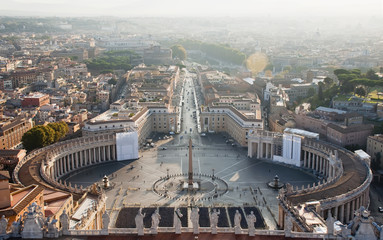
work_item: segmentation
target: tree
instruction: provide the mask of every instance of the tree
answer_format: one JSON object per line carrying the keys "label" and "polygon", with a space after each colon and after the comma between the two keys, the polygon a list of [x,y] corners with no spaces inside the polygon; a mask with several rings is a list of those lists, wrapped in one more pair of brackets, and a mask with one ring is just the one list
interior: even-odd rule
{"label": "tree", "polygon": [[350,74],[350,72],[344,69],[336,69],[335,71],[334,69],[334,74],[338,76],[338,75],[343,74]]}
{"label": "tree", "polygon": [[35,127],[31,129],[24,134],[21,141],[24,147],[27,151],[30,151],[34,149],[43,147],[44,139],[46,138],[45,133],[45,131],[41,128],[39,128]]}
{"label": "tree", "polygon": [[321,100],[323,100],[323,83],[319,83],[318,86],[318,98]]}
{"label": "tree", "polygon": [[185,60],[187,58],[187,54],[185,48],[181,45],[175,45],[171,47],[172,53],[173,58],[177,58],[181,60]]}
{"label": "tree", "polygon": [[365,88],[361,86],[359,88],[358,86],[355,90],[355,94],[360,95],[358,96],[363,96],[363,97],[367,95],[366,92]]}
{"label": "tree", "polygon": [[379,76],[377,76],[375,71],[373,69],[369,69],[366,74],[366,77],[369,79],[374,80],[378,80],[379,78]]}
{"label": "tree", "polygon": [[314,96],[316,93],[314,88],[310,88],[308,91],[308,96]]}
{"label": "tree", "polygon": [[58,141],[66,135],[69,130],[68,125],[64,122],[59,122],[57,123],[51,123],[45,126],[36,126],[31,129],[25,133],[22,137],[22,143],[24,147],[28,152],[34,149],[43,147]]}
{"label": "tree", "polygon": [[115,85],[117,84],[117,80],[113,78],[112,77],[109,81],[108,79],[108,84]]}
{"label": "tree", "polygon": [[330,86],[333,84],[333,79],[328,77],[327,76],[324,80],[325,85],[329,87]]}

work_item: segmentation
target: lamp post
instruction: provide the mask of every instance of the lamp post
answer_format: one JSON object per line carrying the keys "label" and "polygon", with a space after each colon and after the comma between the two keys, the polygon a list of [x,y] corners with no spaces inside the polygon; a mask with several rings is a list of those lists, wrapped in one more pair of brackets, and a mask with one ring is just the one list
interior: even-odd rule
{"label": "lamp post", "polygon": [[215,178],[214,174],[215,170],[213,167],[212,172],[212,180],[216,179]]}

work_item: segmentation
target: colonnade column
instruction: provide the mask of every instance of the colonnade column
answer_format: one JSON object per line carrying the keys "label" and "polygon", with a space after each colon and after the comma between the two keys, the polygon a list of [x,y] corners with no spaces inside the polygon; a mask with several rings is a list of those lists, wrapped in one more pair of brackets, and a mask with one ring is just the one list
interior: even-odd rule
{"label": "colonnade column", "polygon": [[339,219],[338,216],[338,206],[336,206],[334,210],[334,217],[335,219]]}
{"label": "colonnade column", "polygon": [[93,151],[93,153],[94,157],[93,155],[94,160],[93,161],[94,163],[98,162],[98,160],[96,154],[96,149],[94,146]]}
{"label": "colonnade column", "polygon": [[101,158],[102,160],[101,155],[101,146],[99,146],[98,149],[98,162],[102,162],[102,161]]}
{"label": "colonnade column", "polygon": [[303,149],[303,154],[304,162],[303,167],[307,167],[307,156],[306,158],[307,151],[304,151]]}
{"label": "colonnade column", "polygon": [[346,214],[345,223],[348,223],[350,219],[350,202],[347,202],[346,205],[346,212],[345,210]]}
{"label": "colonnade column", "polygon": [[343,203],[340,207],[340,214],[339,221],[343,223],[344,223],[344,205]]}
{"label": "colonnade column", "polygon": [[271,144],[267,143],[266,144],[266,159],[270,158],[269,157],[269,145]]}
{"label": "colonnade column", "polygon": [[[355,210],[355,200],[352,200],[351,203],[351,214],[354,214]],[[350,216],[352,220],[352,218],[354,216]]]}
{"label": "colonnade column", "polygon": [[113,153],[112,157],[113,156],[112,160],[116,160],[117,159],[116,154],[115,145],[111,145],[112,149],[112,155]]}
{"label": "colonnade column", "polygon": [[65,156],[61,159],[63,159],[64,167],[64,174],[68,171],[67,168],[67,160]]}

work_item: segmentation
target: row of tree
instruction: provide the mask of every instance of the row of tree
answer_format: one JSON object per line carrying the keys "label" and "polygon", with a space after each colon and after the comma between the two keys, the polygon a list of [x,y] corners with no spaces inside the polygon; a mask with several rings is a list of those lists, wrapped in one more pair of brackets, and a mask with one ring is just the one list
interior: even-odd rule
{"label": "row of tree", "polygon": [[354,93],[360,96],[367,96],[369,92],[369,88],[377,86],[383,86],[383,79],[378,76],[374,70],[370,69],[366,73],[362,73],[361,70],[357,69],[348,70],[344,69],[337,69],[333,71],[337,77],[339,81],[339,85],[334,84],[333,80],[330,78],[326,78],[323,83],[318,83],[318,90],[317,94],[313,93],[309,94],[310,97],[306,99],[302,99],[297,103],[304,102],[308,102],[311,104],[311,108],[314,109],[320,106],[329,106],[333,96],[343,93],[343,94],[347,94]]}
{"label": "row of tree", "polygon": [[103,72],[110,72],[114,70],[122,70],[120,69],[127,71],[131,69],[133,65],[134,59],[140,58],[140,56],[135,53],[135,52],[127,50],[124,50],[120,51],[113,51],[105,52],[103,56],[88,60],[85,61],[87,67],[90,71]]}
{"label": "row of tree", "polygon": [[246,59],[246,55],[240,51],[231,47],[227,45],[215,43],[208,43],[195,40],[191,40],[185,39],[187,40],[181,40],[178,45],[182,45],[185,49],[190,50],[199,50],[205,53],[211,57],[215,58],[222,61],[239,65],[242,65]]}
{"label": "row of tree", "polygon": [[55,123],[50,123],[46,125],[42,125],[36,126],[31,129],[24,134],[21,141],[25,149],[28,151],[46,146],[56,142],[65,137],[69,130],[68,125],[64,122],[59,122]]}
{"label": "row of tree", "polygon": [[[371,69],[369,70],[364,74],[358,69],[347,70],[345,69],[335,69],[334,72],[338,79],[340,84],[340,89],[342,93],[346,93],[355,92],[355,89],[362,87],[367,88],[377,86],[383,86],[383,79],[378,76],[375,71]],[[367,93],[368,95],[368,91],[364,91],[366,95]]]}

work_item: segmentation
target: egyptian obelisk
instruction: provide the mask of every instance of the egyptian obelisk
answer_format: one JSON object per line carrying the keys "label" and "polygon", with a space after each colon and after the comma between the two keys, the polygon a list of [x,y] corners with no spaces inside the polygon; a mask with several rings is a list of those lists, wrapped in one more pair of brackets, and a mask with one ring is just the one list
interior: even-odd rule
{"label": "egyptian obelisk", "polygon": [[193,173],[192,156],[192,141],[190,137],[189,142],[189,162],[188,179],[188,187],[189,189],[193,189]]}

